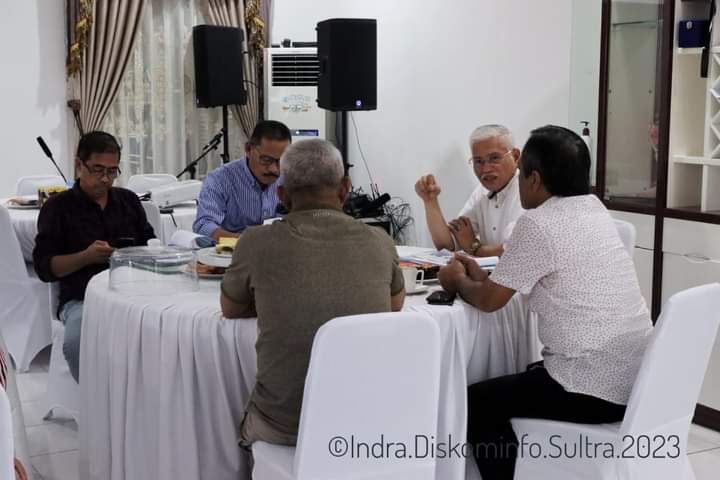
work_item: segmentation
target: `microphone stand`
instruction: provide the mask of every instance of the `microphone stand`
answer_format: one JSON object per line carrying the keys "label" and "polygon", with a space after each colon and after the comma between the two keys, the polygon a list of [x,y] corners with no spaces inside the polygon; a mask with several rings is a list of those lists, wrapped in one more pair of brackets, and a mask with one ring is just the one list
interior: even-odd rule
{"label": "microphone stand", "polygon": [[198,163],[212,151],[217,149],[218,146],[222,137],[225,137],[225,132],[221,130],[220,134],[216,135],[204,148],[202,153],[194,160],[186,165],[186,166],[181,172],[176,175],[176,178],[180,179],[180,177],[186,173],[189,173],[191,179],[195,179],[196,171],[196,167]]}

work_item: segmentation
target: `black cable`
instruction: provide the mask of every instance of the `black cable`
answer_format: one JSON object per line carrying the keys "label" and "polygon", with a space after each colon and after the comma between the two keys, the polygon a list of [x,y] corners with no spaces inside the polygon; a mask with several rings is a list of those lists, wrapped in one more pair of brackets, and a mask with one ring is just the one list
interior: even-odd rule
{"label": "black cable", "polygon": [[379,197],[379,192],[375,183],[372,177],[371,171],[365,158],[364,153],[362,149],[359,137],[358,129],[352,112],[348,112],[354,127],[356,138],[356,140],[360,154],[366,168],[370,182],[370,186],[373,198]]}
{"label": "black cable", "polygon": [[414,221],[411,215],[410,205],[401,198],[397,197],[393,197],[384,207],[385,214],[390,220],[392,236],[396,243],[401,244],[408,244],[405,237],[407,228],[414,224]]}

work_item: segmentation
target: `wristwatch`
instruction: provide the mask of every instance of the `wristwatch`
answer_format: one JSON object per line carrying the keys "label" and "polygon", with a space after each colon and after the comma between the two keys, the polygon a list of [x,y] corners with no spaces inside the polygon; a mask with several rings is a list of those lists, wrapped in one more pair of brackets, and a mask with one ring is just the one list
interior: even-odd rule
{"label": "wristwatch", "polygon": [[481,242],[476,238],[473,242],[470,247],[470,252],[467,253],[470,253],[472,255],[474,255],[481,246]]}

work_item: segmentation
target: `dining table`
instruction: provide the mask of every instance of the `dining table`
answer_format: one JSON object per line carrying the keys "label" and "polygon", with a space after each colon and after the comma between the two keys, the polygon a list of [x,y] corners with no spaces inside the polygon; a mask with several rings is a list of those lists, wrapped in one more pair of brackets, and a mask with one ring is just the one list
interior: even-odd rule
{"label": "dining table", "polygon": [[[200,279],[196,291],[154,294],[151,287],[130,295],[110,288],[109,271],[94,276],[88,285],[83,314],[80,367],[80,422],[79,471],[81,480],[201,480],[250,480],[251,468],[249,453],[237,446],[238,428],[243,418],[244,409],[254,385],[257,368],[255,348],[258,333],[256,319],[225,319],[220,308],[220,280]],[[489,378],[524,371],[528,364],[540,359],[537,320],[522,295],[516,294],[505,307],[493,313],[484,313],[458,298],[451,306],[426,304],[427,291],[406,297],[404,310],[422,312],[437,322],[441,336],[441,375],[437,437],[465,439],[467,410],[466,391],[467,385]],[[437,479],[460,480],[465,478],[466,458],[446,458],[437,460]]]}

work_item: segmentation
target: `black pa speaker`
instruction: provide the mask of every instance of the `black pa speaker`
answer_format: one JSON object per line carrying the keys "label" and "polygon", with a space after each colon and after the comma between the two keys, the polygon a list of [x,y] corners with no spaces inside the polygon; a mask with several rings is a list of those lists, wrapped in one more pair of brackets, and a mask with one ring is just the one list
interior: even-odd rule
{"label": "black pa speaker", "polygon": [[318,56],[320,68],[318,80],[318,105],[322,108],[334,111],[375,110],[377,106],[377,24],[375,19],[330,19],[317,23]]}
{"label": "black pa speaker", "polygon": [[240,28],[204,25],[198,25],[193,28],[193,37],[196,101],[198,107],[213,107],[227,105],[244,105],[247,101],[246,93],[243,82],[243,33]]}

